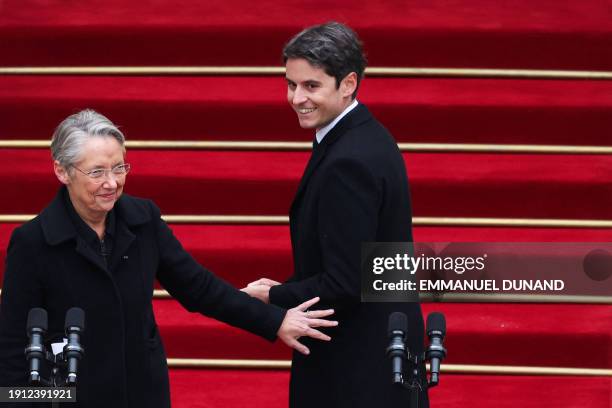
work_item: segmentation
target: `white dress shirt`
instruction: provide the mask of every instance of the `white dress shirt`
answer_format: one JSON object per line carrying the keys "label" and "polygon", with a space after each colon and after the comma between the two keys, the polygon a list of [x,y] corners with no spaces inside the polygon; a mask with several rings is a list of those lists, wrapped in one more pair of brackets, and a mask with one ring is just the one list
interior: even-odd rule
{"label": "white dress shirt", "polygon": [[327,125],[320,129],[316,131],[316,141],[320,144],[323,139],[328,132],[346,115],[358,105],[358,101],[355,99],[346,109],[331,122]]}

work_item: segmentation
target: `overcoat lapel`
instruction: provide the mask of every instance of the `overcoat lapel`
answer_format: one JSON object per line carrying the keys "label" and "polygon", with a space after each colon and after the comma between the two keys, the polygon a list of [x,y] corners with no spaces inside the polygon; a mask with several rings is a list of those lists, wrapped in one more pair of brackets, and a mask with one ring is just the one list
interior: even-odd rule
{"label": "overcoat lapel", "polygon": [[98,269],[107,274],[109,274],[103,262],[77,233],[75,228],[64,204],[64,195],[67,194],[66,187],[62,186],[54,199],[47,208],[44,209],[41,214],[41,224],[44,236],[49,245],[58,245],[67,241],[74,240],[76,246],[75,251]]}
{"label": "overcoat lapel", "polygon": [[297,204],[300,200],[304,192],[309,180],[316,169],[322,161],[328,151],[339,138],[350,129],[372,118],[372,117],[365,105],[359,104],[332,128],[319,145],[313,148],[313,151],[302,177],[290,208],[290,213],[293,213]]}
{"label": "overcoat lapel", "polygon": [[[304,173],[301,179],[295,196],[291,205],[290,213],[291,211],[292,213],[296,204],[299,200],[305,188],[310,177],[316,168],[322,160],[325,154],[327,148],[327,144],[322,143],[314,148],[308,163],[304,171]],[[325,139],[322,141],[325,142]]]}
{"label": "overcoat lapel", "polygon": [[120,261],[137,238],[132,229],[144,224],[151,220],[149,213],[144,207],[137,205],[132,200],[125,200],[123,196],[115,205],[117,219],[116,230],[116,240],[111,259],[109,270],[113,271],[117,268]]}
{"label": "overcoat lapel", "polygon": [[117,265],[118,261],[126,252],[135,240],[135,236],[128,227],[139,225],[148,222],[150,217],[143,209],[121,199],[116,204],[117,214],[116,241],[109,269],[105,266],[103,261],[77,233],[73,225],[69,215],[64,205],[64,194],[67,194],[66,187],[62,187],[52,202],[41,214],[41,224],[46,241],[51,245],[57,245],[63,242],[74,239],[76,243],[76,252],[99,269],[112,278],[110,271]]}
{"label": "overcoat lapel", "polygon": [[115,248],[113,249],[110,266],[110,271],[115,270],[119,262],[122,257],[127,251],[135,239],[136,237],[128,228],[122,219],[118,219],[116,230],[116,239]]}
{"label": "overcoat lapel", "polygon": [[81,237],[77,236],[76,241],[76,252],[85,258],[99,269],[108,275],[110,275],[109,272],[104,264],[101,257],[95,254],[93,250]]}

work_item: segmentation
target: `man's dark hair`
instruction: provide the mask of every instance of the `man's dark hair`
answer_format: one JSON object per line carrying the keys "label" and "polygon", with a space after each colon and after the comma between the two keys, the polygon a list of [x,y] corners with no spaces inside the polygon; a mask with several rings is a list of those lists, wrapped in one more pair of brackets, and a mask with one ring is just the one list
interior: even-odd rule
{"label": "man's dark hair", "polygon": [[285,46],[283,50],[283,62],[286,63],[288,59],[302,58],[308,61],[311,65],[321,68],[329,75],[334,77],[336,81],[336,88],[339,88],[341,82],[350,72],[355,72],[357,76],[357,86],[352,96],[353,100],[356,96],[358,88],[363,77],[367,61],[362,48],[362,44],[355,32],[345,25],[333,21],[324,24],[310,27],[304,30],[291,39]]}

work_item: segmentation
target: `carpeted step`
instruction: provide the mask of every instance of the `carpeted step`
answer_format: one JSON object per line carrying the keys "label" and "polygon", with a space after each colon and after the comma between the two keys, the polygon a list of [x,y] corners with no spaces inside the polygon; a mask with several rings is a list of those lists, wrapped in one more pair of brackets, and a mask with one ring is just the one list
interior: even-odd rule
{"label": "carpeted step", "polygon": [[[439,387],[430,390],[430,403],[432,407],[441,408],[469,407],[474,408],[490,408],[493,401],[496,408],[539,408],[543,407],[566,408],[586,407],[593,408],[609,408],[612,389],[612,379],[607,377],[541,376],[472,375],[456,375],[442,373]],[[176,408],[211,408],[248,406],[254,408],[286,408],[288,403],[289,372],[270,370],[218,370],[170,369],[170,377],[172,406]]]}
{"label": "carpeted step", "polygon": [[[404,157],[408,169],[415,216],[466,217],[612,219],[612,155],[562,155],[422,153],[405,153]],[[182,151],[132,150],[126,159],[133,165],[124,192],[153,199],[165,214],[215,214],[286,215],[310,153],[306,152]],[[59,185],[52,170],[48,149],[6,149],[1,151],[0,171],[6,175],[2,191],[11,199],[0,202],[0,213],[37,213],[52,199]]]}
{"label": "carpeted step", "polygon": [[[495,304],[473,303],[423,303],[424,317],[434,310],[446,314],[447,336],[445,344],[448,349],[447,363],[463,364],[612,368],[612,305],[560,304]],[[154,301],[156,317],[168,356],[172,358],[261,359],[290,359],[290,350],[280,342],[272,344],[255,336],[217,321],[187,312],[174,300],[167,299]],[[333,329],[329,333],[333,338]]]}
{"label": "carpeted step", "polygon": [[[292,272],[293,268],[288,225],[205,225],[171,225],[172,229],[185,248],[202,264],[237,287],[241,287],[261,277],[267,277],[280,281],[287,279]],[[415,227],[414,232],[415,241],[427,242],[608,242],[612,231],[608,229],[518,228],[436,227]],[[19,224],[0,224],[0,282],[4,271],[6,251],[12,230]]]}
{"label": "carpeted step", "polygon": [[526,0],[515,1],[510,4],[485,1],[376,2],[364,2],[358,7],[346,0],[325,3],[325,7],[313,7],[298,1],[278,2],[271,0],[250,3],[239,0],[202,2],[185,0],[180,1],[145,3],[117,0],[67,4],[61,1],[4,0],[0,17],[0,52],[4,66],[106,65],[278,65],[283,44],[303,27],[331,20],[346,22],[358,31],[364,41],[371,64],[379,66],[426,66],[579,69],[612,69],[612,58],[609,51],[612,45],[611,11],[606,2],[589,1],[560,4],[551,0],[534,2]]}
{"label": "carpeted step", "polygon": [[253,408],[286,408],[288,403],[289,372],[285,370],[232,370],[170,369],[171,401],[173,408],[230,408],[246,406]]}
{"label": "carpeted step", "polygon": [[[0,76],[0,139],[49,139],[56,126],[68,115],[85,108],[94,108],[106,115],[124,130],[129,140],[312,140],[312,133],[300,129],[295,114],[287,104],[285,80],[281,77],[176,77]],[[367,78],[360,89],[359,98],[393,134],[399,142],[485,143],[581,145],[611,145],[612,124],[608,117],[612,104],[612,81],[556,80]]]}

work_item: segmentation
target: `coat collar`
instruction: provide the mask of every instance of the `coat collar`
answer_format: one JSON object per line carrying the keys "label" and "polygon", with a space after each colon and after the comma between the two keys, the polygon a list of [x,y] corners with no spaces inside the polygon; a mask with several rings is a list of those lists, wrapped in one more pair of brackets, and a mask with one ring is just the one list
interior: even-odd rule
{"label": "coat collar", "polygon": [[357,107],[352,110],[333,127],[326,135],[320,144],[315,147],[302,177],[293,201],[291,205],[291,211],[293,211],[295,205],[299,200],[307,184],[309,179],[324,157],[329,148],[340,139],[340,137],[351,129],[356,127],[374,118],[364,104],[359,103]]}
{"label": "coat collar", "polygon": [[[45,239],[49,245],[57,245],[63,242],[76,238],[77,232],[71,220],[63,198],[68,194],[66,186],[62,186],[51,203],[40,213],[41,225]],[[115,205],[117,221],[117,228],[121,224],[125,224],[127,227],[140,225],[150,221],[151,215],[135,200],[131,196],[123,194]]]}
{"label": "coat collar", "polygon": [[325,149],[334,143],[345,133],[349,130],[360,125],[373,117],[365,105],[360,103],[348,113],[328,132],[316,149],[323,148]]}

